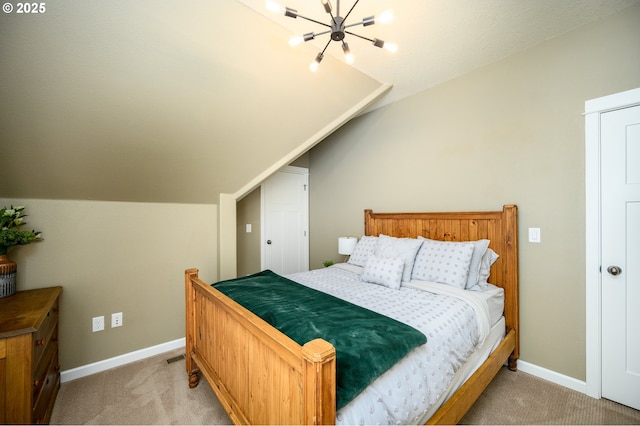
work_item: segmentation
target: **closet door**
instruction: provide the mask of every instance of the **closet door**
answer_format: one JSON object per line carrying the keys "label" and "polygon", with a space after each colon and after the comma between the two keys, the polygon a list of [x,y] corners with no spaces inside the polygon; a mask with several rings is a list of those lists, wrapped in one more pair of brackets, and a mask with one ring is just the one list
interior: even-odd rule
{"label": "closet door", "polygon": [[602,221],[601,225],[602,281],[602,396],[640,410],[640,333],[637,328],[640,323],[640,105],[603,113],[601,117],[601,149]]}
{"label": "closet door", "polygon": [[263,220],[262,233],[262,269],[269,269],[279,274],[286,274],[308,270],[308,172],[306,168],[292,167],[287,167],[272,176],[263,183],[261,191]]}

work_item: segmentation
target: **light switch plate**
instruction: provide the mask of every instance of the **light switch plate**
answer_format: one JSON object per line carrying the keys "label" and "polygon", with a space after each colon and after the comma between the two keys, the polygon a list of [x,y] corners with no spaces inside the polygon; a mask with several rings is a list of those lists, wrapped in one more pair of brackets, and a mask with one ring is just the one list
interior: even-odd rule
{"label": "light switch plate", "polygon": [[541,233],[540,228],[528,228],[529,234],[529,242],[538,243],[542,242],[541,241]]}

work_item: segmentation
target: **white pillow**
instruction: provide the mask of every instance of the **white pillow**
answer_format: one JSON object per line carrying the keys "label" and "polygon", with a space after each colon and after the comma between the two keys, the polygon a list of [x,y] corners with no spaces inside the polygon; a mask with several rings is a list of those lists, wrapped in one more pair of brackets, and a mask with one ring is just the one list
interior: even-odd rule
{"label": "white pillow", "polygon": [[370,256],[365,265],[360,279],[365,282],[382,285],[392,289],[400,289],[404,267],[405,267],[404,260],[401,258],[383,258],[375,256]]}
{"label": "white pillow", "polygon": [[402,280],[408,282],[410,281],[416,255],[419,249],[422,244],[422,240],[407,238],[400,238],[392,237],[381,234],[378,239],[378,243],[375,252],[375,256],[389,258],[402,258],[404,261],[404,270]]}
{"label": "white pillow", "polygon": [[412,275],[412,279],[417,280],[437,282],[454,286],[461,289],[465,289],[469,273],[469,269],[473,252],[475,245],[473,242],[458,242],[442,241],[423,239],[423,243],[417,254]]}
{"label": "white pillow", "polygon": [[488,248],[490,241],[487,239],[480,240],[474,241],[474,248],[469,269],[469,273],[466,284],[465,288],[468,289],[477,285],[479,281],[479,274],[481,263],[482,258],[485,254]]}
{"label": "white pillow", "polygon": [[[489,244],[490,244],[490,240],[486,239],[481,240],[473,241],[474,247],[469,268],[469,271],[466,284],[464,289],[470,289],[478,285],[479,281],[479,274],[481,263],[482,258],[486,252]],[[420,236],[417,238],[427,240],[429,239]],[[428,240],[430,241],[437,241],[439,240]],[[451,242],[455,244],[459,242],[457,242]]]}
{"label": "white pillow", "polygon": [[486,286],[490,273],[490,268],[500,256],[491,249],[488,249],[482,257],[479,272],[479,280],[478,284],[482,286],[482,285]]}
{"label": "white pillow", "polygon": [[377,245],[378,237],[374,236],[363,236],[359,241],[354,249],[347,262],[349,264],[364,267],[368,258],[374,254]]}

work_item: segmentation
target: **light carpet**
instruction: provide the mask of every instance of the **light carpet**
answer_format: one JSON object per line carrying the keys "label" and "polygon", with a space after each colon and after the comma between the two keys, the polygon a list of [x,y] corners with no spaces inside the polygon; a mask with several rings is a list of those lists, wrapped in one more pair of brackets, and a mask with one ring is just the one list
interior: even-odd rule
{"label": "light carpet", "polygon": [[[189,389],[184,358],[169,364],[167,360],[183,354],[183,350],[177,350],[62,384],[52,413],[51,424],[188,424],[197,425],[202,424],[221,425],[231,423],[206,381],[202,379],[196,389]],[[477,402],[462,420],[463,424],[640,424],[640,411],[604,399],[598,400],[522,372],[512,372],[503,368]]]}
{"label": "light carpet", "polygon": [[141,425],[162,424],[214,424],[218,425],[231,424],[229,419],[206,380],[202,379],[195,389],[189,389],[184,359],[169,364],[167,360],[185,353],[183,349],[166,353],[62,384],[52,413],[51,424],[137,424]]}

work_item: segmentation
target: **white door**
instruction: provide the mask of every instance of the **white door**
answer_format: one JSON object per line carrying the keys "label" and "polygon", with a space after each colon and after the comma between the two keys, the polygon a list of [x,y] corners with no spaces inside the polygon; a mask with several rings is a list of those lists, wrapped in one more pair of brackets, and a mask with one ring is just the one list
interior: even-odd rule
{"label": "white door", "polygon": [[602,397],[613,400],[636,409],[640,409],[640,105],[601,113],[601,233],[602,279],[601,290],[602,312]]}
{"label": "white door", "polygon": [[262,199],[263,224],[262,229],[262,269],[270,269],[279,274],[286,274],[308,270],[308,173],[306,168],[288,167],[276,173],[264,182],[261,189]]}

